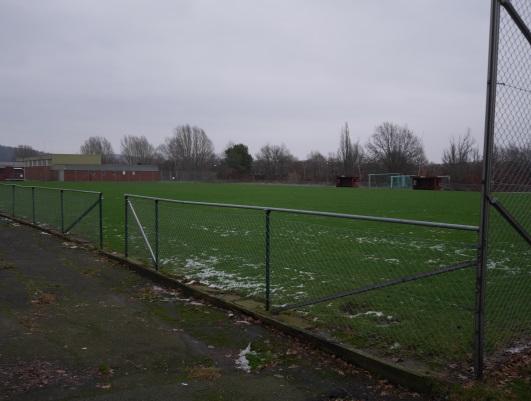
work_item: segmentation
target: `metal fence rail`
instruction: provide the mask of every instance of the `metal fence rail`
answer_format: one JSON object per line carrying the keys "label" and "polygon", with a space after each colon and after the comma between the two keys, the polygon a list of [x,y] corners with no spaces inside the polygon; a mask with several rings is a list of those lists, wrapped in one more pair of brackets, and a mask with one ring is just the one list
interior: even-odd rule
{"label": "metal fence rail", "polygon": [[478,227],[465,225],[255,206],[184,201],[126,194],[124,198],[125,216],[124,248],[126,256],[144,261],[187,282],[194,282],[261,302],[264,309],[276,313],[294,313],[318,330],[349,344],[384,357],[409,357],[428,363],[448,364],[449,360],[467,364],[473,339],[474,269],[476,265]]}
{"label": "metal fence rail", "polygon": [[0,184],[0,211],[15,217],[30,221],[34,224],[53,228],[64,234],[73,234],[84,238],[103,247],[103,232],[102,211],[103,197],[101,192],[33,186],[26,186],[14,184]]}

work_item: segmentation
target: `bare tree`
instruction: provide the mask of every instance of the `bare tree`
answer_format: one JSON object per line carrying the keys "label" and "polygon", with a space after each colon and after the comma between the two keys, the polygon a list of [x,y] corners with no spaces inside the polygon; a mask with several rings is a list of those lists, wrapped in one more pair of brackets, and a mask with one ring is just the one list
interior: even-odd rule
{"label": "bare tree", "polygon": [[492,180],[496,183],[496,187],[501,190],[509,190],[517,192],[528,192],[531,187],[531,155],[531,138],[527,141],[513,142],[508,143],[503,146],[495,146],[492,160],[493,166]]}
{"label": "bare tree", "polygon": [[14,149],[15,158],[23,158],[36,156],[44,154],[43,153],[32,148],[31,146],[27,145],[19,145]]}
{"label": "bare tree", "polygon": [[327,160],[320,152],[316,151],[312,151],[304,162],[304,179],[316,182],[324,182],[330,179]]}
{"label": "bare tree", "polygon": [[150,164],[154,162],[156,155],[155,147],[151,144],[149,142],[145,136],[133,136],[125,135],[121,141],[121,154],[126,163],[131,165],[136,164]]}
{"label": "bare tree", "polygon": [[366,146],[367,155],[372,162],[379,166],[382,170],[390,172],[400,172],[405,173],[415,171],[422,165],[426,163],[422,142],[407,126],[401,126],[389,122],[385,122],[377,127]]}
{"label": "bare tree", "polygon": [[472,161],[476,155],[477,149],[474,138],[471,136],[470,129],[468,129],[466,134],[463,137],[459,136],[456,140],[453,136],[450,140],[450,143],[448,148],[443,151],[442,162],[446,165],[455,165],[464,164]]}
{"label": "bare tree", "polygon": [[111,144],[106,138],[98,136],[92,136],[87,139],[80,147],[80,153],[87,155],[102,155],[102,163],[111,163],[115,161],[114,152]]}
{"label": "bare tree", "polygon": [[363,151],[358,141],[354,143],[352,143],[350,136],[348,123],[345,124],[341,131],[340,138],[340,143],[337,157],[342,166],[342,175],[351,176],[355,174],[361,175],[360,167]]}
{"label": "bare tree", "polygon": [[255,169],[257,173],[268,179],[285,179],[289,172],[291,166],[296,159],[290,152],[284,144],[280,145],[273,145],[267,144],[261,148],[259,152],[255,156]]}
{"label": "bare tree", "polygon": [[160,147],[161,151],[166,158],[171,161],[174,167],[174,173],[178,170],[189,171],[203,171],[211,165],[215,157],[213,144],[206,134],[203,129],[193,126],[185,125],[176,127],[173,135],[165,140],[165,144]]}
{"label": "bare tree", "polygon": [[342,164],[338,158],[337,153],[338,152],[329,152],[327,159],[327,173],[330,177],[335,179],[336,176],[341,174],[342,170]]}
{"label": "bare tree", "polygon": [[482,161],[482,156],[478,147],[477,147],[473,150],[472,155],[472,162],[475,163],[481,163]]}
{"label": "bare tree", "polygon": [[461,185],[467,185],[474,184],[479,185],[481,173],[481,160],[479,150],[471,134],[469,128],[466,134],[455,139],[454,137],[450,138],[450,142],[448,148],[443,151],[442,158],[444,173],[451,176],[452,185],[457,189]]}

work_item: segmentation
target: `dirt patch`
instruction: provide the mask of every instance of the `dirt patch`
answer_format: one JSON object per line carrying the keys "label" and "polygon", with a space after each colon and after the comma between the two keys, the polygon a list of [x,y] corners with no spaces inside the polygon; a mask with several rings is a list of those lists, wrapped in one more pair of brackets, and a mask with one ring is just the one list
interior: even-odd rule
{"label": "dirt patch", "polygon": [[27,392],[36,389],[40,389],[55,385],[61,385],[67,387],[76,387],[87,381],[93,375],[89,372],[72,372],[57,363],[46,361],[37,360],[20,362],[14,365],[0,365],[0,395],[0,399],[10,399],[13,395]]}
{"label": "dirt patch", "polygon": [[204,366],[192,367],[188,372],[188,378],[193,379],[211,381],[221,378],[221,371],[219,368]]}
{"label": "dirt patch", "polygon": [[531,343],[515,346],[505,351],[504,358],[500,358],[500,361],[488,369],[487,374],[487,381],[492,382],[495,387],[502,389],[513,386],[516,383],[525,388],[531,388]]}
{"label": "dirt patch", "polygon": [[57,295],[52,293],[48,293],[42,292],[44,293],[40,293],[36,294],[36,298],[35,298],[30,302],[33,304],[42,305],[46,305],[53,304],[57,302]]}

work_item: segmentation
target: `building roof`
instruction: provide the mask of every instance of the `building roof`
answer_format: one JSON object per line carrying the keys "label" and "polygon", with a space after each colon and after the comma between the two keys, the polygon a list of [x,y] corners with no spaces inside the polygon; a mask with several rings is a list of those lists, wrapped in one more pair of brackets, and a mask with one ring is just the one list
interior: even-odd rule
{"label": "building roof", "polygon": [[20,167],[24,167],[24,163],[22,162],[4,161],[0,161],[0,168],[7,167],[13,167],[17,168]]}
{"label": "building roof", "polygon": [[64,165],[68,164],[87,165],[100,165],[102,162],[102,155],[93,155],[71,154],[50,154],[44,155],[23,158],[17,159],[25,162],[30,161],[49,160],[51,165]]}
{"label": "building roof", "polygon": [[96,155],[91,155],[69,154],[52,154],[52,165],[68,165],[72,164],[81,165],[102,165],[102,157],[100,154]]}
{"label": "building roof", "polygon": [[19,157],[17,158],[17,162],[22,162],[36,160],[51,160],[52,156],[51,154],[45,154],[47,155],[42,155],[27,157],[22,157],[24,158]]}
{"label": "building roof", "polygon": [[80,164],[64,164],[60,165],[52,165],[51,168],[53,170],[76,171],[112,171],[116,172],[131,171],[152,171],[157,172],[159,171],[159,167],[155,165],[132,165],[110,164],[102,164],[100,165],[96,164],[92,165]]}

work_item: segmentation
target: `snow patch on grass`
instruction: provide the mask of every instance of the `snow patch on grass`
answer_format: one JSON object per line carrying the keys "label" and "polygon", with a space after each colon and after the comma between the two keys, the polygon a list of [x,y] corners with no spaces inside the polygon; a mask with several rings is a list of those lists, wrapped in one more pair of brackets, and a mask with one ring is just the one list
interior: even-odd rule
{"label": "snow patch on grass", "polygon": [[195,258],[186,259],[185,264],[185,268],[190,270],[185,273],[185,278],[196,280],[209,287],[224,290],[246,291],[251,296],[256,295],[263,292],[264,283],[259,280],[257,281],[250,277],[245,277],[235,273],[230,273],[215,267],[221,263],[218,257],[210,256],[205,259]]}
{"label": "snow patch on grass", "polygon": [[384,313],[379,311],[368,311],[366,312],[359,313],[357,314],[352,316],[353,318],[361,316],[374,316],[379,318],[384,316]]}
{"label": "snow patch on grass", "polygon": [[251,343],[249,343],[246,348],[240,351],[238,358],[235,360],[236,366],[236,368],[242,370],[247,373],[251,373],[251,368],[249,360],[247,359],[247,355],[256,355],[255,351],[251,351]]}
{"label": "snow patch on grass", "polygon": [[400,260],[395,258],[389,258],[387,259],[383,259],[387,262],[393,264],[400,264]]}

